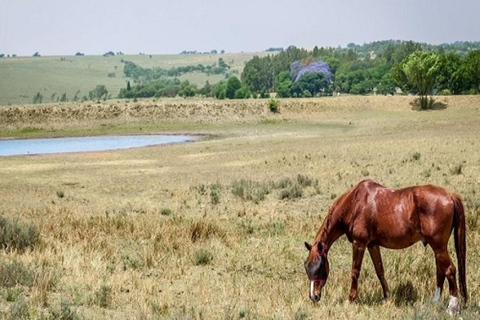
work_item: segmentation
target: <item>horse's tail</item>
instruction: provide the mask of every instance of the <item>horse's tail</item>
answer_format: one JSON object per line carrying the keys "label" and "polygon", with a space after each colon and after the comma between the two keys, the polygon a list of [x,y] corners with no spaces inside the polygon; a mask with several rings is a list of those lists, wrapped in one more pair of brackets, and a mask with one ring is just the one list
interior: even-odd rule
{"label": "horse's tail", "polygon": [[452,199],[454,203],[454,238],[455,246],[457,257],[459,273],[459,280],[460,292],[466,304],[468,298],[467,294],[466,277],[466,234],[465,211],[462,202],[461,198],[457,195],[453,194]]}

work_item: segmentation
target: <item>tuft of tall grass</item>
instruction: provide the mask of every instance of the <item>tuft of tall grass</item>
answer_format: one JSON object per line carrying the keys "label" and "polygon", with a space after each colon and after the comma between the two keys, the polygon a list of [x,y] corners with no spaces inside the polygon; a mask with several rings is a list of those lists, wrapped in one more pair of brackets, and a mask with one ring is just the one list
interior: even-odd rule
{"label": "tuft of tall grass", "polygon": [[211,263],[213,259],[213,254],[207,250],[205,249],[199,249],[194,252],[194,265],[196,266],[207,265]]}
{"label": "tuft of tall grass", "polygon": [[217,225],[209,222],[202,221],[198,221],[193,223],[190,227],[190,238],[193,243],[200,241],[209,239],[216,236],[224,239],[226,232]]}

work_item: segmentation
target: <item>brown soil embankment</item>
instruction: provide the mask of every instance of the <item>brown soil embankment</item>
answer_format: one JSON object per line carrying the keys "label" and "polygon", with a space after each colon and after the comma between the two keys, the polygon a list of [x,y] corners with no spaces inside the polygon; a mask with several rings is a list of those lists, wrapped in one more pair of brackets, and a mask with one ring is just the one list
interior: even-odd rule
{"label": "brown soil embankment", "polygon": [[[99,103],[74,103],[15,106],[0,108],[0,125],[7,127],[18,127],[43,124],[53,124],[80,123],[92,121],[117,120],[124,121],[185,121],[189,122],[216,121],[236,121],[267,116],[271,114],[268,107],[268,100],[212,100],[208,99],[200,100],[180,100],[176,99],[155,101],[151,100],[143,100],[138,102],[110,101]],[[331,111],[342,112],[377,110],[393,111],[411,109],[411,104],[415,97],[405,96],[388,97],[382,96],[345,96],[308,99],[280,99],[280,112],[285,114],[305,113],[305,114]],[[480,104],[480,96],[450,96],[448,97],[436,97],[437,101],[448,107],[467,108]]]}

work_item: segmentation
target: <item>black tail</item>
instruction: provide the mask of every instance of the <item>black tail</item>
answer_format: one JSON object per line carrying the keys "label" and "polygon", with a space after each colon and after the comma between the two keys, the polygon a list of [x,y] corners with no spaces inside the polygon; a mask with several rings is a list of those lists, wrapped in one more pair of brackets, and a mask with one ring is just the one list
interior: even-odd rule
{"label": "black tail", "polygon": [[468,299],[466,281],[466,234],[465,211],[462,202],[461,198],[457,195],[452,195],[452,199],[454,202],[454,238],[458,264],[460,293],[466,303]]}

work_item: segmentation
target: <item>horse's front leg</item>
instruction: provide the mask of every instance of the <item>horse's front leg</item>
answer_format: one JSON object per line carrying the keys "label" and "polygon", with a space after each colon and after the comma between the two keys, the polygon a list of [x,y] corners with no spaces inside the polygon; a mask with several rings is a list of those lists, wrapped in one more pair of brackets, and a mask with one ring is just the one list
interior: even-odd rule
{"label": "horse's front leg", "polygon": [[377,276],[381,284],[383,292],[384,298],[386,301],[389,297],[389,290],[388,285],[384,276],[384,270],[381,255],[379,246],[372,246],[367,248],[370,254]]}
{"label": "horse's front leg", "polygon": [[360,274],[364,253],[366,248],[364,244],[361,244],[357,241],[353,241],[353,259],[351,276],[352,278],[351,288],[349,296],[350,301],[355,301],[357,297],[358,287],[358,279]]}

